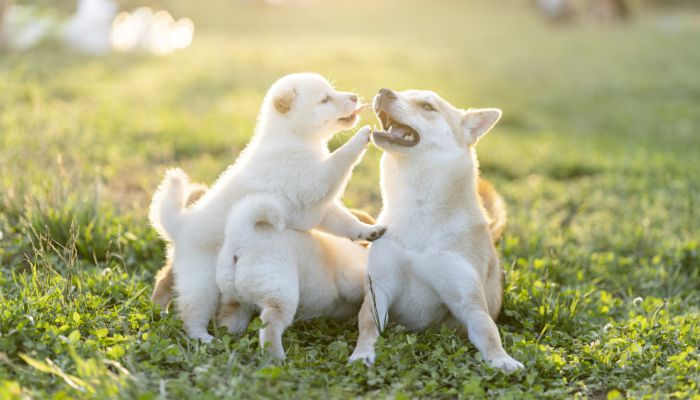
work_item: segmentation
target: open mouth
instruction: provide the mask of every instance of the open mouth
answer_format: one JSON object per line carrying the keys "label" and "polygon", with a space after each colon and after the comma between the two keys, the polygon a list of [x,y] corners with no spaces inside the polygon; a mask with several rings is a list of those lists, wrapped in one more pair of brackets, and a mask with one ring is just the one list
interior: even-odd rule
{"label": "open mouth", "polygon": [[415,146],[420,140],[420,136],[416,130],[409,126],[401,123],[392,118],[386,111],[381,109],[377,111],[377,115],[381,122],[383,131],[374,131],[372,134],[374,138],[382,139],[394,144],[407,147]]}
{"label": "open mouth", "polygon": [[355,119],[360,112],[364,110],[367,106],[366,104],[362,104],[357,107],[353,112],[346,116],[338,119],[341,123],[351,123],[355,121]]}

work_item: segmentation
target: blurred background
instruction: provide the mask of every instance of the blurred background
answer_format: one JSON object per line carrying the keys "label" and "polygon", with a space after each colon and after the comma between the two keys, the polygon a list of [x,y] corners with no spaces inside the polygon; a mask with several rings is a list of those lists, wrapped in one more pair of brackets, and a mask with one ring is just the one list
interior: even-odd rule
{"label": "blurred background", "polygon": [[[230,163],[252,134],[260,102],[270,83],[287,72],[316,71],[332,79],[339,89],[357,91],[368,102],[380,87],[433,89],[458,107],[501,107],[505,114],[500,126],[479,145],[484,175],[498,182],[523,218],[513,225],[552,226],[557,235],[568,215],[590,210],[605,243],[614,227],[607,216],[644,213],[653,221],[669,220],[669,213],[693,214],[697,187],[700,111],[700,10],[696,1],[646,0],[532,0],[464,1],[332,0],[256,1],[232,0],[166,1],[56,0],[52,1],[0,0],[3,7],[3,49],[0,53],[0,187],[5,209],[23,213],[27,197],[48,205],[90,202],[142,220],[150,197],[165,168],[180,165],[197,180],[210,183]],[[357,170],[347,193],[348,204],[377,213],[381,206],[378,188],[378,151],[374,148]],[[655,205],[650,211],[628,204],[643,197]],[[368,109],[362,123],[377,123]],[[673,230],[691,226],[681,217]],[[344,140],[342,135],[330,144],[334,148]],[[586,243],[594,239],[585,228]]]}

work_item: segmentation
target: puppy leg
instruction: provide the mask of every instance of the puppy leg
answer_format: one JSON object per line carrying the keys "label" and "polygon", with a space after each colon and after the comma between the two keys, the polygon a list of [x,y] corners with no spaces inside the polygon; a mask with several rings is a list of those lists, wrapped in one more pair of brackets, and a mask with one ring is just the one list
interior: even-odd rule
{"label": "puppy leg", "polygon": [[389,308],[394,298],[394,294],[399,286],[398,281],[400,274],[399,270],[404,260],[400,249],[396,247],[389,238],[375,243],[369,248],[367,272],[368,276],[365,285],[365,297],[358,318],[359,335],[357,344],[348,362],[361,361],[368,365],[372,364],[375,359],[375,351],[374,347],[378,337],[384,329],[388,320],[388,314]]}
{"label": "puppy leg", "polygon": [[173,297],[174,276],[172,269],[172,262],[168,259],[165,265],[159,270],[156,276],[154,288],[151,298],[152,302],[160,306],[162,311],[166,311]]}
{"label": "puppy leg", "polygon": [[369,214],[368,213],[361,210],[355,209],[349,209],[348,211],[361,222],[372,225],[376,224],[376,220]]}
{"label": "puppy leg", "polygon": [[[215,271],[216,255],[193,248],[188,248],[186,252],[176,253],[174,264],[176,281],[175,282],[177,297],[176,303],[180,317],[183,321],[187,332],[191,338],[198,339],[206,343],[210,342],[214,338],[207,331],[207,327],[210,320],[215,314],[219,298],[219,293],[215,277]],[[184,255],[178,258],[178,254]]]}
{"label": "puppy leg", "polygon": [[227,327],[229,333],[238,334],[245,331],[252,317],[253,311],[250,307],[239,303],[232,299],[226,299],[224,298],[221,305],[218,319],[220,324]]}
{"label": "puppy leg", "polygon": [[359,162],[368,146],[371,131],[369,127],[363,127],[347,142],[330,155],[323,165],[323,175],[319,181],[326,185],[324,192],[328,194],[328,200],[334,198],[339,192],[343,190],[346,184],[354,166]]}
{"label": "puppy leg", "polygon": [[507,371],[523,368],[522,364],[508,355],[502,346],[499,331],[494,321],[489,315],[487,303],[480,277],[476,270],[465,260],[458,256],[446,254],[433,254],[414,263],[414,270],[423,280],[429,283],[440,296],[456,319],[466,327],[469,339],[482,354],[487,362],[492,366]]}
{"label": "puppy leg", "polygon": [[361,361],[367,365],[373,364],[375,360],[375,351],[374,347],[377,340],[388,321],[388,314],[389,298],[383,291],[377,290],[370,291],[368,290],[366,294],[360,311],[358,317],[358,323],[359,335],[357,344],[352,354],[349,358],[349,362]]}
{"label": "puppy leg", "polygon": [[369,225],[360,221],[347,209],[342,205],[337,202],[333,202],[327,209],[322,221],[318,228],[326,232],[334,235],[348,238],[352,240],[356,240],[373,241],[379,239],[386,231],[386,227],[379,225]]}
{"label": "puppy leg", "polygon": [[292,304],[278,299],[269,299],[262,302],[262,311],[260,317],[264,325],[260,331],[260,342],[264,350],[268,351],[273,357],[281,359],[285,358],[285,354],[282,342],[282,336],[287,327],[292,323],[296,311],[297,303]]}

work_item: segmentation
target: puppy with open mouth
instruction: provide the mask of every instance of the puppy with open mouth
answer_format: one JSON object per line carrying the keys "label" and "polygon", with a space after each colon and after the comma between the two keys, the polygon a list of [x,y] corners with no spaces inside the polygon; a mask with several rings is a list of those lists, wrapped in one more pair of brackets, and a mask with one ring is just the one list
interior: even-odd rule
{"label": "puppy with open mouth", "polygon": [[325,78],[311,72],[285,76],[272,85],[264,99],[254,137],[233,165],[226,170],[206,193],[190,207],[185,207],[190,185],[187,175],[179,169],[169,171],[153,198],[149,217],[152,224],[166,241],[172,244],[172,268],[176,305],[189,336],[207,342],[214,338],[207,332],[207,326],[217,307],[219,298],[215,274],[218,252],[227,245],[224,232],[236,232],[235,219],[226,218],[232,206],[250,194],[264,194],[275,201],[282,213],[286,227],[303,231],[316,228],[334,235],[354,240],[369,241],[379,238],[385,231],[385,227],[366,224],[358,220],[339,201],[352,170],[362,157],[369,143],[370,128],[366,127],[359,130],[349,141],[331,154],[326,144],[336,132],[354,127],[363,108],[355,94],[335,90]]}
{"label": "puppy with open mouth", "polygon": [[412,330],[419,330],[444,323],[453,324],[466,329],[469,338],[491,366],[508,371],[524,367],[504,351],[495,321],[500,310],[503,294],[501,265],[494,243],[505,225],[505,207],[502,200],[488,218],[479,195],[478,163],[474,147],[479,139],[493,127],[502,115],[498,109],[458,110],[433,92],[413,90],[398,92],[383,88],[374,99],[373,105],[384,130],[372,133],[373,142],[384,151],[380,173],[383,208],[377,222],[390,228],[384,236],[370,246],[367,269],[368,282],[363,305],[359,314],[359,340],[349,361],[375,362],[374,346],[389,317]]}

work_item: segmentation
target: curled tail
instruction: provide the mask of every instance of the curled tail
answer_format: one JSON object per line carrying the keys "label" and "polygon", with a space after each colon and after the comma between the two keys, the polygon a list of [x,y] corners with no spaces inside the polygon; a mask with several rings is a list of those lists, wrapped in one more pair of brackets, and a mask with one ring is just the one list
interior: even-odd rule
{"label": "curled tail", "polygon": [[165,239],[171,241],[176,234],[181,224],[183,211],[190,195],[190,184],[189,179],[185,172],[180,169],[172,169],[167,171],[164,179],[158,188],[152,199],[149,215],[151,223],[161,236]]}
{"label": "curled tail", "polygon": [[271,196],[263,194],[254,194],[245,197],[236,203],[229,212],[226,224],[224,243],[219,253],[217,263],[217,275],[226,271],[231,271],[237,261],[237,252],[241,249],[246,248],[248,244],[258,241],[267,232],[271,230],[278,231],[284,230],[286,226],[286,214],[281,203]]}
{"label": "curled tail", "polygon": [[226,237],[250,238],[255,235],[257,231],[270,227],[277,231],[282,231],[286,226],[286,214],[282,205],[279,201],[270,195],[262,194],[254,194],[245,197],[236,203],[231,210],[228,217],[226,228]]}
{"label": "curled tail", "polygon": [[502,198],[494,188],[490,182],[482,178],[479,178],[478,185],[478,194],[487,213],[489,218],[489,228],[493,242],[495,242],[499,240],[505,228],[507,219],[507,211],[505,203]]}

